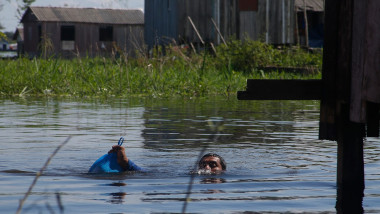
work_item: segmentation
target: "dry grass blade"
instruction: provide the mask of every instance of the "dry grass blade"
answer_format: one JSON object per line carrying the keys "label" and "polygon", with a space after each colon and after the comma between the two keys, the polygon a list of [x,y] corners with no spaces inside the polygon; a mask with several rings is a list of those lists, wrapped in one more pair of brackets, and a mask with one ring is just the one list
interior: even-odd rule
{"label": "dry grass blade", "polygon": [[[184,203],[182,209],[182,213],[186,213],[186,211],[187,205],[190,200],[190,196],[192,187],[196,173],[193,173],[197,170],[198,162],[196,161],[194,165],[193,172],[191,174],[190,180],[188,186]],[[201,160],[200,159],[203,155],[207,148],[207,146],[204,146],[198,156],[197,160]]]}
{"label": "dry grass blade", "polygon": [[19,214],[21,211],[24,203],[30,194],[38,179],[42,174],[50,163],[52,159],[64,145],[68,143],[68,142],[71,138],[71,136],[68,136],[65,141],[58,146],[55,150],[49,157],[43,166],[40,170],[36,175],[33,181],[28,190],[20,201],[19,206],[17,210],[16,214]]}
{"label": "dry grass blade", "polygon": [[[182,209],[182,213],[186,213],[187,204],[191,201],[190,197],[192,188],[196,173],[195,173],[197,169],[198,165],[198,161],[202,158],[205,152],[208,147],[208,144],[204,145],[198,156],[197,160],[194,165],[193,171],[192,171],[190,179],[187,190],[186,195]],[[219,135],[221,130],[223,130],[223,124],[220,122],[215,123],[210,120],[207,120],[208,124],[210,127],[211,131],[214,131],[214,134],[210,136],[210,142],[217,142],[218,139],[220,135]]]}

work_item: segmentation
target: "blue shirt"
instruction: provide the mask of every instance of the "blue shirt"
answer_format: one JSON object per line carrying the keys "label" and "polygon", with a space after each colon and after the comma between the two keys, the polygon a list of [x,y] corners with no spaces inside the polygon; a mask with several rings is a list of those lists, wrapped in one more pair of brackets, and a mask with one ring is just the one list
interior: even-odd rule
{"label": "blue shirt", "polygon": [[91,173],[112,173],[116,172],[133,171],[142,171],[143,169],[135,164],[133,161],[129,160],[128,163],[127,168],[125,171],[117,162],[117,155],[114,153],[109,153],[111,154],[106,154],[101,157],[93,163],[88,172]]}
{"label": "blue shirt", "polygon": [[143,169],[135,164],[133,161],[129,160],[128,161],[128,166],[126,170],[124,171],[143,171]]}

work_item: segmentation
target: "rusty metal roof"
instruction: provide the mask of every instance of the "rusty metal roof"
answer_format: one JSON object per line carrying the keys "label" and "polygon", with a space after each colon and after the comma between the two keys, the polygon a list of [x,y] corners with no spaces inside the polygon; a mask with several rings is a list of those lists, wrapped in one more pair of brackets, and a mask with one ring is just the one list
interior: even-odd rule
{"label": "rusty metal roof", "polygon": [[32,13],[36,17],[38,21],[55,22],[66,22],[89,23],[114,24],[144,24],[144,15],[141,10],[133,9],[108,9],[86,8],[74,8],[52,7],[29,7],[25,13],[21,21],[23,23],[26,13]]}
{"label": "rusty metal roof", "polygon": [[324,0],[295,0],[295,5],[296,11],[302,11],[304,10],[304,6],[306,3],[306,10],[309,11],[323,12],[324,10]]}

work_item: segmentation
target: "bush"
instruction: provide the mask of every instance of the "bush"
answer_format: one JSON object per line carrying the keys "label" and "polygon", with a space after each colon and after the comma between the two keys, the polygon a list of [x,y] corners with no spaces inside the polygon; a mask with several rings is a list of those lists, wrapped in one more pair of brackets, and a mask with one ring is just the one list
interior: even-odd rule
{"label": "bush", "polygon": [[258,69],[269,66],[274,67],[305,67],[312,66],[320,69],[322,65],[322,56],[321,52],[311,53],[298,47],[283,47],[275,48],[271,45],[258,41],[246,40],[242,41],[238,40],[231,40],[225,45],[220,45],[217,50],[218,56],[216,59],[216,64],[219,68],[228,67],[236,71],[249,72],[255,69]]}

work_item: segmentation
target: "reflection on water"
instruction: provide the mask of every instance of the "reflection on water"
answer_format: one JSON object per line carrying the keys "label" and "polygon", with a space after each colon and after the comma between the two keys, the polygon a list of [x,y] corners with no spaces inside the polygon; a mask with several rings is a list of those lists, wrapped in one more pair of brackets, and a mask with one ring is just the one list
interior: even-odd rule
{"label": "reflection on water", "polygon": [[[191,171],[203,146],[207,146],[206,152],[219,153],[227,162],[227,171],[219,175],[195,175],[187,211],[193,213],[239,213],[247,211],[261,213],[326,213],[335,213],[336,187],[336,142],[318,140],[319,101],[238,101],[231,98],[218,97],[210,99],[145,99],[74,100],[66,99],[0,99],[0,213],[14,213],[18,202],[31,184],[35,174],[58,145],[69,135],[73,136],[69,143],[56,155],[34,189],[25,206],[30,213],[52,211],[59,213],[60,209],[56,199],[57,191],[66,213],[147,213],[180,212],[186,197]],[[364,210],[369,213],[380,212],[380,160],[379,155],[380,147],[379,138],[368,138],[365,145],[366,187],[363,203]],[[92,163],[116,144],[121,135],[125,138],[124,144],[128,157],[148,172],[130,173],[94,175],[86,173]]]}
{"label": "reflection on water", "polygon": [[225,183],[226,181],[226,180],[222,178],[218,178],[212,177],[210,178],[202,178],[200,181],[201,184],[208,184],[219,183],[217,184],[221,183]]}
{"label": "reflection on water", "polygon": [[[124,199],[127,193],[125,192],[119,191],[121,192],[116,192],[110,193],[108,194],[112,197],[111,198],[109,201],[110,203],[115,204],[123,204],[125,202]],[[120,182],[114,182],[109,185],[111,186],[122,187],[127,185],[126,183]]]}

